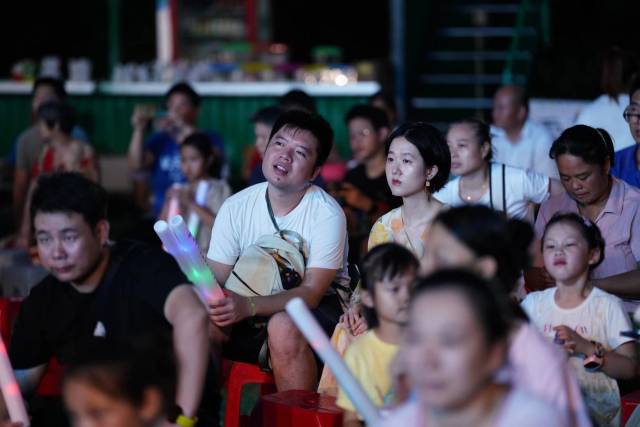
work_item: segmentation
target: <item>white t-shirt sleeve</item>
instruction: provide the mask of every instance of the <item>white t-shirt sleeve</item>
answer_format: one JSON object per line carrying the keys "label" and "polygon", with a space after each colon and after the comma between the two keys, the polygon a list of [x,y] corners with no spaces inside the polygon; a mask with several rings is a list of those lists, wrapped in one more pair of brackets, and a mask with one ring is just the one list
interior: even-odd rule
{"label": "white t-shirt sleeve", "polygon": [[454,179],[449,181],[446,185],[433,195],[437,200],[446,205],[455,206],[459,205],[458,190],[458,186],[459,178]]}
{"label": "white t-shirt sleeve", "polygon": [[225,202],[222,205],[215,218],[207,257],[212,260],[227,265],[234,265],[240,254],[240,239],[233,218],[234,216],[230,204]]}
{"label": "white t-shirt sleeve", "polygon": [[621,337],[620,332],[625,331],[629,331],[633,329],[631,322],[623,307],[622,301],[618,298],[613,296],[608,300],[609,307],[607,311],[607,345],[613,350],[614,350],[621,345],[627,342],[633,341],[631,338],[622,336]]}
{"label": "white t-shirt sleeve", "polygon": [[522,171],[522,193],[525,199],[538,204],[542,203],[549,195],[549,177],[539,173],[531,171]]}
{"label": "white t-shirt sleeve", "polygon": [[346,220],[341,210],[330,216],[326,219],[322,221],[320,225],[314,228],[308,242],[309,246],[309,252],[307,268],[342,269],[344,261],[344,253],[347,239]]}

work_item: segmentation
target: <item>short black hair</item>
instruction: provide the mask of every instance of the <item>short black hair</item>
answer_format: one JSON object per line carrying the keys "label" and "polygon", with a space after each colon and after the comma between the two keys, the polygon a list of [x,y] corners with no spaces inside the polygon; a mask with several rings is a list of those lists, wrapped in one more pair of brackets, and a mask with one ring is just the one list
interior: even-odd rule
{"label": "short black hair", "polygon": [[345,116],[345,121],[347,124],[354,119],[361,118],[369,121],[373,128],[377,130],[390,127],[388,117],[382,109],[368,104],[359,104],[352,107]]}
{"label": "short black hair", "polygon": [[37,117],[44,122],[49,129],[54,129],[57,125],[62,132],[70,135],[76,123],[76,117],[74,109],[69,105],[60,101],[49,101],[39,106],[37,113]]}
{"label": "short black hair", "polygon": [[173,94],[179,93],[184,95],[188,98],[190,102],[193,107],[199,107],[201,103],[201,97],[193,88],[189,83],[183,81],[175,84],[170,88],[166,94],[165,99],[169,99]]}
{"label": "short black hair", "polygon": [[[409,250],[399,244],[393,243],[383,243],[371,249],[364,257],[362,261],[362,266],[361,287],[373,296],[375,295],[375,283],[390,278],[405,274],[416,273],[419,267],[419,262]],[[370,327],[377,327],[378,321],[375,310],[367,307],[363,307],[366,319]]]}
{"label": "short black hair", "polygon": [[554,141],[550,149],[549,154],[550,158],[557,160],[560,155],[567,154],[579,157],[586,163],[594,165],[604,165],[608,159],[612,168],[614,164],[615,153],[613,141],[610,135],[605,129],[599,128],[595,128],[585,125],[575,125],[563,131],[561,135]]}
{"label": "short black hair", "polygon": [[64,82],[60,79],[52,77],[39,77],[33,83],[31,95],[35,95],[36,90],[41,86],[48,86],[52,88],[60,101],[64,100],[67,94],[65,89]]}
{"label": "short black hair", "polygon": [[507,295],[502,292],[493,284],[473,273],[463,269],[442,269],[416,282],[413,291],[411,299],[412,306],[418,299],[432,292],[447,290],[457,292],[465,298],[485,334],[486,342],[491,345],[506,339],[509,333],[511,324],[513,318]]}
{"label": "short black hair", "polygon": [[569,223],[576,227],[587,243],[589,250],[598,249],[600,250],[600,256],[598,261],[594,264],[590,266],[590,270],[596,267],[604,260],[605,252],[605,241],[597,224],[584,217],[572,212],[566,213],[558,212],[552,216],[545,226],[542,238],[540,242],[542,251],[544,248],[544,241],[548,231],[552,226],[558,223]]}
{"label": "short black hair", "polygon": [[302,90],[298,89],[293,89],[281,96],[279,100],[279,106],[285,110],[302,110],[311,113],[316,113],[317,111],[314,98]]}
{"label": "short black hair", "polygon": [[391,132],[387,139],[385,146],[385,153],[388,155],[392,141],[397,138],[403,137],[417,148],[424,161],[426,167],[437,166],[438,170],[436,174],[430,182],[430,192],[436,192],[442,188],[447,182],[451,167],[451,157],[449,148],[443,135],[437,128],[425,122],[408,122],[401,125]]}
{"label": "short black hair", "polygon": [[278,118],[284,111],[281,107],[277,106],[268,106],[258,110],[252,114],[250,119],[251,123],[257,124],[258,123],[263,124],[269,127],[273,127],[274,124]]}
{"label": "short black hair", "polygon": [[176,362],[170,335],[165,332],[150,332],[143,335],[137,334],[131,337],[118,339],[113,337],[91,337],[86,340],[65,371],[64,384],[74,381],[84,382],[110,397],[127,402],[136,407],[140,407],[144,401],[145,391],[150,388],[158,389],[162,397],[163,415],[174,412],[177,374]]}
{"label": "short black hair", "polygon": [[530,262],[529,247],[533,240],[534,235],[532,227],[526,222],[516,219],[508,219],[501,213],[483,205],[466,205],[446,210],[437,215],[432,224],[440,224],[473,252],[477,257],[488,256],[494,259],[497,265],[496,277],[508,294],[513,290],[522,271],[529,267]]}
{"label": "short black hair", "polygon": [[475,142],[480,145],[486,142],[489,144],[489,151],[487,155],[484,159],[486,162],[490,162],[492,160],[493,156],[492,140],[491,138],[490,127],[487,123],[481,120],[474,118],[466,118],[454,122],[450,125],[449,129],[456,125],[464,125],[469,126],[472,130],[474,134]]}
{"label": "short black hair", "polygon": [[316,167],[322,166],[328,158],[333,145],[333,131],[330,125],[323,117],[318,114],[300,110],[289,110],[281,114],[273,125],[269,139],[269,144],[274,136],[281,128],[288,128],[306,131],[310,132],[317,139],[317,158],[315,164]]}
{"label": "short black hair", "polygon": [[38,180],[32,198],[30,214],[32,224],[37,213],[76,213],[80,214],[93,231],[99,221],[107,219],[107,194],[104,188],[79,173],[73,172],[58,172],[48,175],[42,175]]}

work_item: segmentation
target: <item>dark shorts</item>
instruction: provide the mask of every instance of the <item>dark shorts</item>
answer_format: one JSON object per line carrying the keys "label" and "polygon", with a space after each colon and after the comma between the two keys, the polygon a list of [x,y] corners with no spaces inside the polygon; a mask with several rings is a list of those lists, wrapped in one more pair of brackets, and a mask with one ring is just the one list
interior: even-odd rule
{"label": "dark shorts", "polygon": [[[264,317],[262,322],[254,322],[253,319],[243,321],[233,325],[229,338],[229,341],[225,343],[223,350],[224,357],[228,359],[247,363],[258,364],[260,351],[267,337],[266,323],[269,319]],[[331,337],[338,322],[339,317],[343,314],[339,299],[335,294],[330,295],[325,295],[316,309],[310,310],[328,337]]]}

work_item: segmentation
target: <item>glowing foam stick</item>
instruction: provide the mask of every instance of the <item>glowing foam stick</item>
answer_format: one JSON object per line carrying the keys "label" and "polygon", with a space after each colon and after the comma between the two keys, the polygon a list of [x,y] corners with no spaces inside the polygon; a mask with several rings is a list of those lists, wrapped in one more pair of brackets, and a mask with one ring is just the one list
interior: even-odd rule
{"label": "glowing foam stick", "polygon": [[186,228],[183,219],[179,216],[172,217],[169,223],[162,221],[157,221],[154,226],[154,229],[162,241],[165,248],[174,258],[178,263],[181,269],[187,277],[196,287],[205,301],[213,301],[218,300],[224,297],[221,289],[215,280],[211,271],[204,260],[196,243]]}
{"label": "glowing foam stick", "polygon": [[286,310],[298,328],[305,337],[312,347],[334,374],[339,384],[345,392],[357,410],[363,416],[368,426],[374,426],[381,419],[378,411],[366,394],[360,385],[350,372],[340,356],[333,347],[328,338],[301,298],[296,297],[286,304]]}
{"label": "glowing foam stick", "polygon": [[21,422],[24,427],[29,427],[29,421],[20,390],[19,386],[15,378],[13,370],[9,360],[6,348],[2,339],[0,337],[0,385],[8,413],[12,422]]}
{"label": "glowing foam stick", "polygon": [[[170,218],[176,215],[180,215],[180,202],[177,196],[171,196],[169,200],[169,203],[167,217]],[[177,184],[173,184],[172,188],[176,190],[181,188],[182,186],[181,185],[176,183]]]}
{"label": "glowing foam stick", "polygon": [[[205,205],[207,193],[209,188],[209,183],[205,180],[200,180],[196,188],[195,197],[195,201],[197,205],[201,206]],[[196,238],[198,231],[200,224],[200,218],[195,212],[191,212],[187,222],[190,233]],[[168,217],[171,218],[171,216]]]}

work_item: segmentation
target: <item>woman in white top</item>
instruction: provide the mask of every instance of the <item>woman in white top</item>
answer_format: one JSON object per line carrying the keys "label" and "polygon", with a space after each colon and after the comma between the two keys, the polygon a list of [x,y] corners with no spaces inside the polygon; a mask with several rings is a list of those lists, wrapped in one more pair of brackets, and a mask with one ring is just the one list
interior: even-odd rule
{"label": "woman in white top", "polygon": [[483,204],[504,212],[510,217],[533,221],[533,211],[530,205],[542,203],[550,194],[557,194],[564,191],[558,181],[538,173],[491,162],[492,156],[490,129],[486,123],[475,119],[465,119],[452,124],[447,134],[447,141],[451,154],[451,171],[456,177],[434,196],[443,203],[453,206],[468,204]]}
{"label": "woman in white top", "polygon": [[506,296],[497,291],[487,282],[466,270],[441,270],[417,283],[412,294],[409,311],[409,321],[403,338],[402,349],[407,365],[408,382],[413,390],[413,397],[382,422],[381,426],[429,427],[460,426],[504,427],[508,426],[531,427],[535,426],[558,427],[566,425],[557,409],[517,387],[497,381],[495,376],[506,360],[511,319]]}

